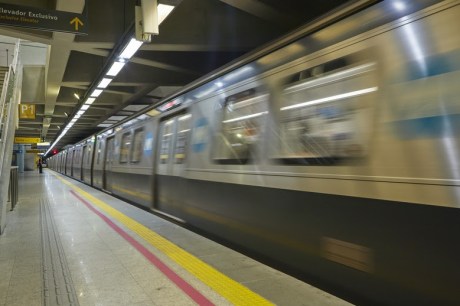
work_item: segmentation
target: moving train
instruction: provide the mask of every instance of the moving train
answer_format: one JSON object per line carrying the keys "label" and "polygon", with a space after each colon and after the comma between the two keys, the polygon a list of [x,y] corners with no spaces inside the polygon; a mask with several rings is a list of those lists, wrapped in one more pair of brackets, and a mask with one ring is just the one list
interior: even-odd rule
{"label": "moving train", "polygon": [[349,16],[324,25],[318,20],[266,47],[250,54],[197,81],[145,111],[63,150],[48,159],[49,168],[115,195],[242,250],[354,303],[368,305],[460,305],[460,166],[460,34],[460,1],[396,1],[388,0],[365,7]]}

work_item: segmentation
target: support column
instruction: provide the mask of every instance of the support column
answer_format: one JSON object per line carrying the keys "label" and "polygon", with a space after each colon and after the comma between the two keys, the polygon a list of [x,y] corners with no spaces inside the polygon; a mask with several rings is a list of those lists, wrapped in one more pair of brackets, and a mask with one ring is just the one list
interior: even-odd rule
{"label": "support column", "polygon": [[25,152],[25,147],[22,143],[21,145],[18,145],[17,162],[18,169],[18,173],[24,173]]}

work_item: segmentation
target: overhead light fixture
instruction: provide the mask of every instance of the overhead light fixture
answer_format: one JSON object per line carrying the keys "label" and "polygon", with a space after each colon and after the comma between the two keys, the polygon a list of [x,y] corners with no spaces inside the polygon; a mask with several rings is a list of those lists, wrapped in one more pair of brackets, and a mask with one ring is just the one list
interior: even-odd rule
{"label": "overhead light fixture", "polygon": [[75,98],[79,100],[80,98],[80,96],[76,93],[73,94]]}
{"label": "overhead light fixture", "polygon": [[171,13],[174,8],[174,6],[162,4],[158,4],[158,23],[161,24],[167,16]]}
{"label": "overhead light fixture", "polygon": [[[90,106],[103,91],[103,89],[107,87],[115,76],[121,71],[128,60],[132,58],[144,42],[131,37],[128,44],[123,48],[121,53],[113,55],[114,62],[111,65],[109,70],[106,72],[105,77],[98,84],[97,88],[102,88],[100,89],[94,89],[88,98],[86,94],[82,97],[87,97],[85,103],[81,106],[80,110],[63,130],[46,153],[45,155],[49,153],[73,125]],[[158,25],[164,21],[174,8],[174,6],[162,4],[158,4],[156,12],[157,10]],[[79,101],[81,97],[76,93],[73,94]],[[68,113],[64,112],[65,116],[69,117]],[[100,124],[99,127],[104,127],[104,124]]]}
{"label": "overhead light fixture", "polygon": [[90,105],[97,99],[95,98],[89,97],[91,98],[88,98],[85,102],[85,104]]}
{"label": "overhead light fixture", "polygon": [[104,91],[100,89],[96,89],[91,93],[90,97],[97,97]]}
{"label": "overhead light fixture", "polygon": [[119,73],[126,63],[125,62],[115,61],[112,65],[110,69],[109,70],[106,75],[114,77]]}
{"label": "overhead light fixture", "polygon": [[100,88],[105,88],[109,85],[112,80],[113,79],[107,78],[103,78],[100,82],[97,87]]}
{"label": "overhead light fixture", "polygon": [[137,51],[142,45],[144,43],[141,41],[139,41],[134,38],[132,38],[128,44],[124,49],[122,53],[121,53],[119,57],[125,59],[130,59]]}

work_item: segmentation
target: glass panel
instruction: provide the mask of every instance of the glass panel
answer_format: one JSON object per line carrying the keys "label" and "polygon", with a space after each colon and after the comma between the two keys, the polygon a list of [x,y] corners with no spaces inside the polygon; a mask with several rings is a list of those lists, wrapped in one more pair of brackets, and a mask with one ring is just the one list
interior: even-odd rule
{"label": "glass panel", "polygon": [[368,136],[369,117],[368,101],[378,89],[374,71],[377,64],[360,61],[356,62],[349,58],[332,61],[296,74],[289,79],[282,93],[280,113],[280,137],[279,158],[289,159],[308,164],[326,164],[341,158],[358,157],[365,155]]}
{"label": "glass panel", "polygon": [[170,145],[173,133],[173,120],[170,120],[164,123],[163,124],[163,129],[161,141],[160,156],[160,163],[163,164],[167,164],[169,161],[170,149]]}
{"label": "glass panel", "polygon": [[122,135],[121,145],[120,152],[120,160],[119,158],[120,163],[124,163],[128,162],[129,149],[131,144],[131,135],[129,132]]}
{"label": "glass panel", "polygon": [[[101,163],[100,162],[100,160],[101,152],[102,142],[100,142],[98,143],[97,158],[97,164]],[[100,139],[99,141],[101,141]]]}
{"label": "glass panel", "polygon": [[177,123],[178,121],[178,127],[176,139],[175,150],[175,163],[178,164],[183,164],[185,160],[187,140],[190,129],[191,116],[192,115],[188,114],[179,117]]}
{"label": "glass panel", "polygon": [[132,151],[131,162],[140,162],[142,157],[144,140],[145,133],[143,129],[139,129],[134,132],[133,153]]}
{"label": "glass panel", "polygon": [[262,124],[265,120],[265,116],[268,112],[267,102],[268,94],[256,95],[254,88],[228,97],[226,98],[222,124],[221,132],[216,150],[215,161],[222,163],[229,163],[244,164],[254,157],[255,150],[260,138]]}

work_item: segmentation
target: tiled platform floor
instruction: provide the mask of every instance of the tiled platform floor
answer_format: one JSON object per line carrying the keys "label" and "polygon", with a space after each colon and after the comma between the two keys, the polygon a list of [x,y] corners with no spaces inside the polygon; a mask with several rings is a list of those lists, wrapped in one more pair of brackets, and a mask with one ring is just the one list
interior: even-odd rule
{"label": "tiled platform floor", "polygon": [[[42,240],[43,216],[46,206],[53,224],[46,226],[55,230],[58,242],[62,246],[63,254],[62,264],[70,271],[70,288],[77,298],[72,305],[193,305],[198,304],[153,265],[105,222],[85,205],[69,190],[73,187],[63,183],[63,179],[87,192],[162,236],[270,302],[277,305],[350,305],[344,301],[209,240],[102,192],[46,169],[43,174],[29,173],[20,176],[19,202],[14,211],[8,213],[8,222],[5,232],[0,238],[0,305],[59,305],[44,298],[45,285]],[[215,305],[232,305],[229,301],[152,245],[143,240],[118,221],[113,221],[169,267],[173,271]],[[58,290],[58,294],[66,295],[65,290]],[[61,305],[71,305],[63,299]]]}

